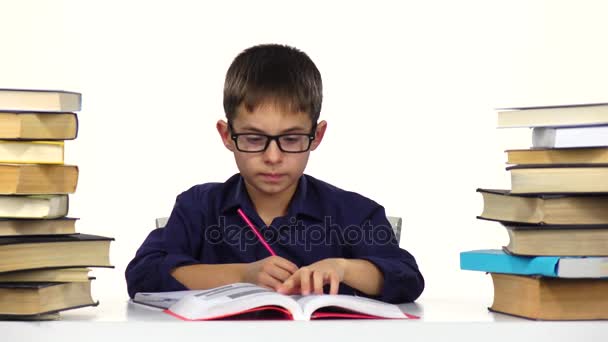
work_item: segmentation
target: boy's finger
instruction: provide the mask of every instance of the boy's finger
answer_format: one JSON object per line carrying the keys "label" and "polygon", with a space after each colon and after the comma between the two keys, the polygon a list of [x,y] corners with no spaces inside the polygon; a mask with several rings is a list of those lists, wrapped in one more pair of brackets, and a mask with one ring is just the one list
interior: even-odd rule
{"label": "boy's finger", "polygon": [[302,295],[309,295],[311,290],[310,277],[311,279],[311,271],[307,268],[305,267],[300,269],[297,273],[299,273],[300,286],[302,291],[301,290]]}
{"label": "boy's finger", "polygon": [[283,286],[287,288],[292,288],[294,285],[294,280],[295,274],[291,276],[288,279],[283,282]]}
{"label": "boy's finger", "polygon": [[273,289],[273,290],[277,290],[282,284],[282,283],[273,277],[268,274],[265,273],[261,275],[260,280],[262,284],[267,286]]}
{"label": "boy's finger", "polygon": [[330,273],[330,294],[338,294],[340,281],[339,280],[339,276],[335,273]]}
{"label": "boy's finger", "polygon": [[314,291],[315,294],[323,294],[323,287],[324,273],[321,271],[317,271],[313,273]]}
{"label": "boy's finger", "polygon": [[298,269],[298,268],[295,264],[288,260],[280,257],[276,257],[273,264],[285,270],[291,274],[295,273]]}
{"label": "boy's finger", "polygon": [[296,285],[291,288],[290,294],[294,294],[301,295],[301,290],[300,286],[298,286]]}
{"label": "boy's finger", "polygon": [[301,287],[300,283],[301,279],[301,273],[299,270],[293,274],[288,278],[284,281],[280,287],[282,293],[292,293],[297,290],[298,291],[299,291]]}
{"label": "boy's finger", "polygon": [[289,295],[301,295],[301,290],[299,286],[293,286],[289,288],[287,288],[283,286],[282,286],[276,291],[282,294]]}
{"label": "boy's finger", "polygon": [[278,267],[271,267],[267,272],[273,277],[282,283],[288,279],[292,274],[282,268]]}
{"label": "boy's finger", "polygon": [[281,284],[282,285],[278,288],[278,292],[285,294],[290,293],[292,289],[294,286],[293,276],[291,276]]}

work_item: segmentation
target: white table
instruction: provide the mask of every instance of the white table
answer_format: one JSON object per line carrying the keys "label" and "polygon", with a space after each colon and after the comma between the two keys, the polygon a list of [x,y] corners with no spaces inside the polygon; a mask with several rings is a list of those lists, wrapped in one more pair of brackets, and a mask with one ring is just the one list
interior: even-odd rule
{"label": "white table", "polygon": [[102,302],[98,307],[63,312],[61,321],[39,322],[0,322],[0,340],[8,342],[19,341],[101,341],[105,342],[134,341],[172,341],[176,342],[187,341],[230,341],[234,340],[255,341],[278,341],[282,342],[301,341],[376,341],[393,339],[405,342],[414,341],[482,341],[487,342],[514,341],[578,341],[608,341],[608,322],[601,321],[579,322],[537,322],[489,312],[485,309],[490,304],[478,301],[446,299],[424,299],[417,303],[400,305],[403,311],[423,317],[419,320],[333,320],[306,322],[282,321],[240,321],[184,322],[158,311],[122,300]]}

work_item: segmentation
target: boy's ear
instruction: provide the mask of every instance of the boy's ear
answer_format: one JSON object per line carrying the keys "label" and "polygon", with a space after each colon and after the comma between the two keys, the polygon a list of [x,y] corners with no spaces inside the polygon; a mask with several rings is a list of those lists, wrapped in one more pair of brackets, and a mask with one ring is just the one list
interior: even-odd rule
{"label": "boy's ear", "polygon": [[317,126],[315,134],[315,138],[312,143],[311,146],[311,151],[314,151],[320,144],[321,143],[327,128],[327,121],[323,120],[317,124]]}
{"label": "boy's ear", "polygon": [[216,125],[217,130],[221,137],[222,141],[222,142],[227,149],[234,152],[235,148],[232,140],[230,136],[230,133],[228,125],[226,121],[222,120],[218,120],[218,121]]}

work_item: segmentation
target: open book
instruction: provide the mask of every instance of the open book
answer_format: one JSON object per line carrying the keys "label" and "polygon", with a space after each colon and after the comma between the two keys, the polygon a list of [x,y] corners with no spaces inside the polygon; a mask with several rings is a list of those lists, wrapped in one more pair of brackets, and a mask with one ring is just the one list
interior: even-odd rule
{"label": "open book", "polygon": [[244,283],[237,283],[206,290],[198,290],[151,293],[136,293],[133,302],[163,309],[166,313],[184,320],[248,319],[272,319],[305,320],[331,318],[391,319],[406,319],[418,317],[404,313],[395,305],[363,297],[344,295],[325,295],[291,296],[280,294],[271,290],[252,284]]}

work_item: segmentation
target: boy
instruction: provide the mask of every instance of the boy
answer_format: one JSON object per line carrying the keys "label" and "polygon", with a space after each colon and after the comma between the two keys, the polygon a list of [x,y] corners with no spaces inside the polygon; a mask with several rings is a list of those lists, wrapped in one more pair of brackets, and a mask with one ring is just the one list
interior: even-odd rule
{"label": "boy", "polygon": [[233,153],[240,172],[223,183],[210,183],[197,185],[179,195],[166,227],[152,231],[127,267],[126,274],[129,294],[132,298],[136,292],[152,292],[210,288],[237,282],[254,283],[285,294],[336,293],[366,296],[393,303],[414,301],[424,289],[424,280],[412,255],[400,248],[382,207],[373,201],[355,193],[345,191],[303,174],[310,152],[318,147],[328,126],[325,121],[318,122],[322,99],[321,75],[315,65],[306,54],[294,48],[280,45],[260,45],[249,48],[237,56],[227,71],[224,89],[224,105],[227,121],[219,120],[216,126],[225,147]]}

